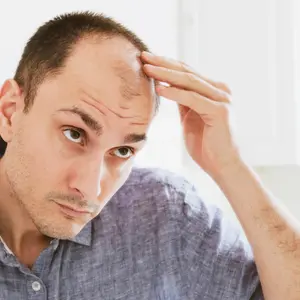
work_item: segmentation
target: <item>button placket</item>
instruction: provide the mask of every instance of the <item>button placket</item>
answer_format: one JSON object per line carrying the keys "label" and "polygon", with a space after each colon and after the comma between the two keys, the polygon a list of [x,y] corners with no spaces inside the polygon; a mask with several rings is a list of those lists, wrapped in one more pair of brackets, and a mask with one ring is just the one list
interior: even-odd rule
{"label": "button placket", "polygon": [[32,281],[32,288],[35,292],[40,291],[41,287],[41,285],[38,281],[34,281],[33,283]]}

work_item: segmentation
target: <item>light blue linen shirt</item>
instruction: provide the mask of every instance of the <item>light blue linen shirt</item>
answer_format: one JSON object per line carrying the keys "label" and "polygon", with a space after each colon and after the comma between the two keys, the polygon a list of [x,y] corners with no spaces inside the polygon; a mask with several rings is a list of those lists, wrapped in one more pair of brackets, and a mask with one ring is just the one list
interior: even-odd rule
{"label": "light blue linen shirt", "polygon": [[141,169],[134,169],[126,183],[116,194],[98,216],[85,226],[83,230],[72,240],[53,240],[49,247],[42,252],[31,270],[19,263],[15,256],[0,241],[0,300],[7,300],[121,300],[178,299],[229,300],[264,299],[257,271],[249,245],[243,241],[238,230],[226,222],[220,210],[204,202],[189,183],[179,176],[157,169]]}

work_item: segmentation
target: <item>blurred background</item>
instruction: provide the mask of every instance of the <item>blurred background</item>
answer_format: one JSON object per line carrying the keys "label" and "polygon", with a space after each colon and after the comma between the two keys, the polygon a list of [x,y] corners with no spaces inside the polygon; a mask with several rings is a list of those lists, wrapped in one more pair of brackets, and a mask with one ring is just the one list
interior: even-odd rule
{"label": "blurred background", "polygon": [[[218,81],[226,82],[233,91],[233,96],[237,139],[244,157],[255,169],[266,185],[299,220],[300,218],[300,106],[300,18],[296,18],[300,11],[300,3],[296,0],[225,0],[150,0],[123,0],[47,1],[22,1],[10,0],[1,6],[0,30],[0,82],[12,77],[26,41],[41,24],[56,15],[67,12],[89,10],[104,13],[117,19],[136,32],[150,47],[153,52],[184,61],[189,64],[200,73]],[[152,126],[148,144],[137,160],[138,165],[164,168],[180,173],[196,185],[201,196],[208,201],[215,203],[223,209],[236,221],[235,217],[227,201],[212,180],[191,161],[183,146],[179,119],[176,105],[163,98],[161,109]]]}

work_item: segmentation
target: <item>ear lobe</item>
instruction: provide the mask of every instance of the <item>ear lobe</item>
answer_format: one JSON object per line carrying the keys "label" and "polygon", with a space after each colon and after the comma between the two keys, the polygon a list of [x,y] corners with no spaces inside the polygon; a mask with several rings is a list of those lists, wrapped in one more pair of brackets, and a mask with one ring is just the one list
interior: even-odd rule
{"label": "ear lobe", "polygon": [[17,105],[20,100],[21,91],[18,85],[13,79],[5,81],[0,91],[0,134],[2,138],[5,142],[10,142],[12,135],[12,119],[16,111]]}

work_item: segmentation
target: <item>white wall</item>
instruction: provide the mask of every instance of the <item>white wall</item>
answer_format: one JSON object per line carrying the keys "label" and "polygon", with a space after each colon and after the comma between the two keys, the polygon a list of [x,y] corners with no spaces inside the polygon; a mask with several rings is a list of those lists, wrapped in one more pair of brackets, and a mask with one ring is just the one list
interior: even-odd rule
{"label": "white wall", "polygon": [[[300,203],[298,183],[300,179],[299,164],[300,146],[300,63],[300,35],[299,0],[253,0],[249,1],[231,0],[184,0],[183,5],[183,28],[181,35],[184,42],[181,48],[180,54],[182,58],[197,69],[199,73],[227,83],[233,91],[233,104],[236,114],[237,137],[244,156],[255,168],[266,185],[296,217],[300,219]],[[195,166],[185,154],[183,174],[195,183],[203,197],[223,208],[231,217],[235,218],[231,208],[221,192],[212,180]]]}
{"label": "white wall", "polygon": [[256,170],[262,180],[265,184],[273,193],[277,198],[281,199],[282,203],[287,207],[292,214],[300,220],[300,165],[287,165],[285,166],[277,166],[257,167]]}
{"label": "white wall", "polygon": [[2,81],[8,76],[12,75],[19,59],[24,46],[27,40],[41,24],[59,14],[74,11],[90,10],[100,13],[104,13],[115,18],[130,28],[149,44],[152,50],[163,55],[167,55],[177,58],[177,1],[171,0],[157,1],[159,0],[152,0],[149,6],[149,1],[143,0],[136,1],[134,0],[92,0],[52,1],[42,1],[30,0],[24,1],[14,0],[10,0],[1,5],[0,32],[1,41],[0,46],[1,55],[0,58],[0,81]]}
{"label": "white wall", "polygon": [[[300,221],[300,166],[296,165],[288,165],[284,166],[280,165],[281,166],[266,166],[254,167],[255,171],[266,187],[281,204],[283,206],[295,217]],[[222,192],[210,177],[202,171],[193,163],[189,160],[190,164],[188,169],[182,174],[197,187],[199,193],[203,199],[220,207],[226,214],[230,218],[235,222],[238,222],[236,216],[227,200]]]}

